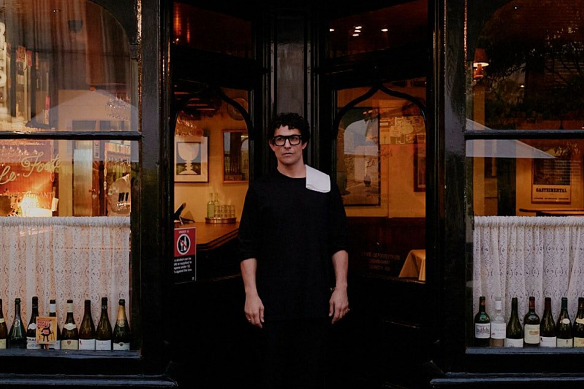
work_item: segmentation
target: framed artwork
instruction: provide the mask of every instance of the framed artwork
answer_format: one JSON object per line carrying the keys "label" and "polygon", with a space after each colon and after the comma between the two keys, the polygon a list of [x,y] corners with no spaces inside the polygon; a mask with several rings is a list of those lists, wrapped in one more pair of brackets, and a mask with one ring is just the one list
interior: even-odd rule
{"label": "framed artwork", "polygon": [[202,136],[175,136],[174,163],[174,182],[198,182],[205,183],[209,181],[208,164],[208,137]]}
{"label": "framed artwork", "polygon": [[349,206],[377,206],[381,204],[380,165],[380,141],[379,110],[371,107],[357,107],[349,110],[341,119],[338,137],[339,164],[337,174],[337,179],[344,205]]}
{"label": "framed artwork", "polygon": [[223,130],[223,179],[224,183],[228,183],[247,182],[249,178],[249,141],[247,132],[244,130]]}
{"label": "framed artwork", "polygon": [[571,203],[571,176],[580,174],[582,167],[580,161],[574,161],[558,153],[554,158],[546,159],[533,159],[532,194],[532,203]]}
{"label": "framed artwork", "polygon": [[416,134],[414,141],[414,192],[424,192],[426,189],[426,134]]}

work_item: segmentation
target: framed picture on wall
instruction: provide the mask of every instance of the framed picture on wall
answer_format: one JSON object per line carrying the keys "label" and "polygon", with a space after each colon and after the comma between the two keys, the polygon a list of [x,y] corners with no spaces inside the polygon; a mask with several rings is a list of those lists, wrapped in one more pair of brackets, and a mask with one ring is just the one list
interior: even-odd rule
{"label": "framed picture on wall", "polygon": [[205,183],[209,181],[208,150],[208,137],[202,136],[175,136],[174,163],[174,182],[198,182]]}

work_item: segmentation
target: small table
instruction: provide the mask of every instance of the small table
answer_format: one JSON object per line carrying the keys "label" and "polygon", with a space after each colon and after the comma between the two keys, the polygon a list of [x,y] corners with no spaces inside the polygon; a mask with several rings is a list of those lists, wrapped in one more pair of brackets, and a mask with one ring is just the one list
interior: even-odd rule
{"label": "small table", "polygon": [[425,249],[416,249],[410,251],[407,256],[399,275],[400,278],[418,278],[419,281],[426,281],[426,253]]}

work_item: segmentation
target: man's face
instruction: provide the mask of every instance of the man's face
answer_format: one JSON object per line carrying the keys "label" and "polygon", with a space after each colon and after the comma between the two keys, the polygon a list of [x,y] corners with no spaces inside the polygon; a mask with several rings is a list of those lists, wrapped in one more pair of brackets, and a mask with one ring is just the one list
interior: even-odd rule
{"label": "man's face", "polygon": [[[270,142],[270,147],[274,152],[279,164],[290,166],[294,165],[298,163],[303,163],[303,158],[302,151],[307,145],[307,143],[302,143],[300,130],[296,129],[289,129],[287,125],[277,128],[272,139]],[[294,146],[297,140],[296,136],[300,138],[300,142]],[[293,137],[291,138],[278,138],[280,137]],[[277,143],[273,141],[277,139]]]}

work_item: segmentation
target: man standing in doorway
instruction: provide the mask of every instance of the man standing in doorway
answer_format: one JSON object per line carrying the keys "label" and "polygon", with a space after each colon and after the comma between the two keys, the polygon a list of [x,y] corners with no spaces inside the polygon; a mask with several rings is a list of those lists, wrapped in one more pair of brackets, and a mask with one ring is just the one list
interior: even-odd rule
{"label": "man standing in doorway", "polygon": [[327,335],[331,325],[343,318],[349,311],[347,290],[348,252],[348,231],[345,212],[338,187],[328,175],[304,164],[303,151],[307,146],[310,136],[309,123],[301,116],[293,112],[278,115],[270,124],[270,146],[277,160],[277,170],[251,183],[247,193],[239,229],[241,269],[245,292],[245,316],[251,324],[260,328],[265,347],[262,351],[264,360],[262,368],[264,382],[267,388],[325,388],[325,362]]}

